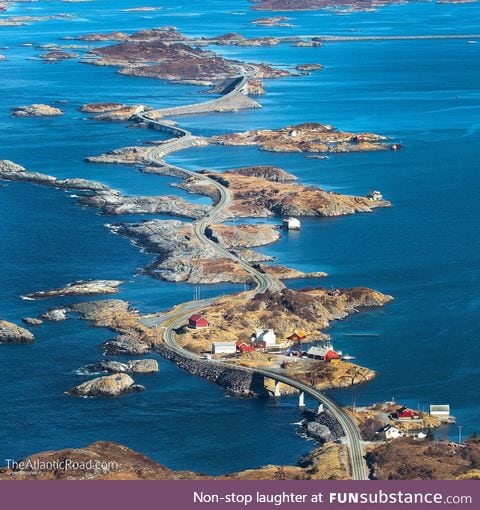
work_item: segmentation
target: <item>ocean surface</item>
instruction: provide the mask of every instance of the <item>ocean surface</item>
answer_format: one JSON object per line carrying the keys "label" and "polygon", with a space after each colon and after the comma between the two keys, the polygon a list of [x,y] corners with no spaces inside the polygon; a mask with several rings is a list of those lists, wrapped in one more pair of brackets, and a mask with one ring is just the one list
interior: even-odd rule
{"label": "ocean surface", "polygon": [[[466,40],[331,42],[320,48],[294,48],[287,45],[266,48],[214,47],[221,54],[249,61],[263,61],[290,69],[300,63],[319,62],[326,68],[311,75],[269,81],[259,110],[180,118],[181,124],[201,135],[314,121],[332,124],[343,130],[373,131],[402,142],[404,149],[395,153],[341,154],[320,160],[300,154],[269,153],[252,148],[199,147],[170,156],[169,161],[192,169],[211,168],[219,171],[249,164],[274,164],[296,174],[302,182],[348,194],[364,194],[378,188],[394,205],[369,214],[330,219],[302,218],[302,231],[283,235],[279,242],[260,249],[284,264],[306,271],[327,271],[330,277],[317,283],[330,287],[369,286],[396,297],[387,308],[364,311],[330,327],[334,345],[379,373],[375,380],[357,389],[359,405],[392,399],[416,408],[435,403],[448,403],[466,435],[479,430],[480,404],[477,388],[480,354],[480,280],[479,175],[480,44],[468,44]],[[0,63],[0,159],[10,159],[30,169],[61,177],[83,177],[96,180],[128,194],[174,194],[206,204],[210,200],[173,188],[174,179],[139,173],[134,167],[89,165],[82,159],[111,149],[158,140],[162,134],[86,118],[78,109],[85,102],[116,101],[164,106],[185,104],[211,97],[199,87],[121,76],[112,68],[91,67],[76,60],[48,65],[34,58],[40,53],[37,44],[62,43],[62,37],[99,31],[128,30],[174,25],[187,34],[208,36],[235,31],[249,36],[319,34],[367,35],[480,33],[480,5],[417,3],[386,7],[374,12],[341,13],[329,11],[288,14],[292,28],[260,29],[249,23],[261,14],[250,11],[247,0],[207,1],[149,2],[163,8],[157,12],[126,13],[121,10],[146,4],[140,0],[96,1],[87,3],[43,2],[19,4],[9,14],[42,16],[69,12],[74,18],[45,21],[22,27],[0,27],[0,52],[8,58]],[[116,441],[149,455],[172,469],[189,469],[216,474],[264,465],[294,463],[314,445],[297,434],[299,416],[295,398],[264,400],[229,398],[219,387],[187,374],[160,357],[160,374],[135,378],[147,391],[115,399],[74,399],[63,392],[84,380],[75,370],[102,357],[99,344],[114,335],[76,319],[60,323],[47,323],[34,330],[38,341],[26,346],[0,346],[1,386],[0,459],[17,458],[43,450],[82,446],[97,440]],[[0,317],[19,323],[21,319],[73,300],[26,301],[19,298],[23,293],[56,287],[84,278],[112,278],[126,280],[118,295],[143,312],[161,311],[193,297],[194,287],[153,280],[137,273],[153,259],[123,238],[110,233],[104,224],[139,218],[100,216],[95,210],[82,208],[68,192],[33,185],[0,183]],[[48,119],[14,119],[9,116],[11,107],[37,102],[58,103],[66,115]],[[238,291],[237,285],[202,286],[202,297]],[[330,392],[340,403],[351,403],[350,390]],[[456,427],[440,430],[439,435],[457,435]],[[307,283],[294,280],[287,285],[297,288]],[[365,332],[375,336],[349,336]]]}

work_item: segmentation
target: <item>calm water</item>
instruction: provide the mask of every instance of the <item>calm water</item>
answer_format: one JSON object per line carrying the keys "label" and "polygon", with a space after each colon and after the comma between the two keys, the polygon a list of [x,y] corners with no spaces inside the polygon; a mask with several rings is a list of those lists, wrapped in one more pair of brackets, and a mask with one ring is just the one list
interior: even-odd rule
{"label": "calm water", "polygon": [[[298,175],[301,181],[346,193],[363,194],[376,187],[395,203],[392,209],[338,219],[303,218],[303,230],[261,250],[281,262],[303,270],[325,270],[331,276],[322,283],[329,286],[366,285],[393,295],[396,301],[385,309],[363,312],[330,328],[336,346],[379,372],[377,379],[358,390],[361,404],[393,398],[416,407],[449,402],[467,434],[478,429],[479,401],[475,386],[479,370],[479,262],[480,244],[478,186],[480,80],[479,45],[450,41],[339,43],[317,48],[218,48],[223,54],[252,61],[265,61],[289,68],[299,63],[321,62],[326,70],[309,76],[269,82],[260,110],[180,119],[196,133],[207,134],[312,121],[331,123],[343,129],[376,131],[402,141],[406,149],[397,153],[339,155],[320,161],[295,154],[274,154],[251,149],[201,148],[177,154],[169,159],[190,168],[227,169],[246,164],[275,164]],[[63,392],[84,379],[74,373],[78,366],[101,359],[100,343],[112,336],[109,331],[91,329],[81,320],[37,327],[37,342],[27,346],[1,346],[0,359],[4,374],[0,398],[4,411],[0,420],[0,458],[23,456],[40,450],[83,445],[98,439],[117,441],[148,454],[169,467],[219,473],[270,463],[292,463],[311,446],[294,433],[299,416],[292,397],[276,402],[227,398],[219,387],[186,374],[160,358],[160,375],[136,378],[148,391],[114,400],[72,399]],[[170,186],[172,179],[142,174],[130,167],[86,165],[82,158],[110,149],[159,139],[160,134],[87,119],[77,110],[82,103],[107,100],[146,103],[155,106],[187,103],[200,99],[201,88],[119,76],[113,69],[89,66],[73,61],[53,65],[31,60],[40,50],[20,44],[58,42],[60,37],[73,34],[174,25],[189,34],[212,35],[232,30],[252,35],[266,32],[248,24],[255,16],[245,0],[201,2],[181,1],[176,8],[159,1],[161,12],[124,14],[122,8],[144,5],[140,0],[100,1],[89,3],[40,2],[18,6],[14,14],[76,14],[74,21],[56,20],[18,28],[0,28],[0,45],[8,60],[0,63],[0,158],[9,158],[31,169],[63,177],[79,176],[101,181],[128,194],[176,194],[206,203],[206,198],[192,197]],[[108,218],[78,207],[68,193],[32,185],[10,184],[0,188],[1,245],[0,284],[0,316],[15,321],[69,300],[30,302],[19,300],[21,293],[57,286],[81,278],[119,278],[127,281],[119,295],[144,312],[160,310],[193,297],[192,287],[155,281],[136,272],[152,259],[122,238],[109,233],[104,224],[129,218]],[[374,12],[335,16],[329,13],[293,13],[291,29],[269,29],[271,34],[354,33],[374,34],[478,32],[479,5],[398,5]],[[10,119],[9,108],[16,105],[63,100],[64,117],[50,119]],[[236,286],[225,285],[202,288],[204,296],[233,292]],[[333,392],[338,401],[349,403],[350,392]],[[379,337],[346,337],[357,332],[375,332]]]}

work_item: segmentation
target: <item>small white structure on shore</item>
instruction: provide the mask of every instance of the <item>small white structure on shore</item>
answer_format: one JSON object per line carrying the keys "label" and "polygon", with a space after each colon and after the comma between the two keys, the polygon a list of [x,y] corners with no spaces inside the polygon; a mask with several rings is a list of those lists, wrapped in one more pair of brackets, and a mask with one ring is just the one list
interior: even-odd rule
{"label": "small white structure on shore", "polygon": [[398,428],[390,424],[388,424],[376,432],[379,438],[386,439],[386,440],[397,439],[403,436],[404,435],[402,431]]}
{"label": "small white structure on shore", "polygon": [[268,346],[275,345],[276,343],[276,335],[273,330],[274,329],[258,329],[257,331],[256,329],[255,337],[256,341],[263,341]]}
{"label": "small white structure on shore", "polygon": [[215,342],[213,343],[212,344],[212,354],[235,354],[237,349],[236,343],[234,342]]}
{"label": "small white structure on shore", "polygon": [[447,405],[430,405],[429,409],[430,415],[435,417],[439,419],[443,423],[455,423],[455,417],[451,416],[450,411],[450,405],[446,404]]}
{"label": "small white structure on shore", "polygon": [[300,220],[296,218],[292,217],[286,217],[288,218],[284,218],[282,224],[284,229],[289,230],[300,230],[301,226]]}
{"label": "small white structure on shore", "polygon": [[368,199],[374,201],[379,201],[383,200],[383,196],[381,192],[377,190],[373,190],[368,193],[367,196]]}

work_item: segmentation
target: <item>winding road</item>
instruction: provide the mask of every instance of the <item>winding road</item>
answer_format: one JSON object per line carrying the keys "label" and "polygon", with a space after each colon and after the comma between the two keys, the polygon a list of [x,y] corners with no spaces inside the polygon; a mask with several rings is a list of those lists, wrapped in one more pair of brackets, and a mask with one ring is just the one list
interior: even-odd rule
{"label": "winding road", "polygon": [[[368,475],[359,430],[350,416],[332,400],[312,387],[290,378],[278,371],[234,366],[239,370],[257,374],[291,386],[308,395],[319,403],[324,404],[338,421],[345,434],[345,440],[348,450],[351,475],[354,480],[368,480]],[[228,258],[241,266],[251,277],[253,287],[250,292],[253,296],[271,289],[281,288],[283,284],[251,266],[248,262],[234,254],[221,244],[210,239],[206,234],[207,229],[231,202],[230,192],[225,186],[206,175],[180,168],[185,174],[203,180],[217,190],[219,198],[217,202],[207,214],[194,223],[194,232],[199,241],[209,245],[223,257]],[[210,363],[232,366],[228,363],[216,360],[206,360],[200,356],[184,349],[176,341],[175,330],[184,325],[191,315],[214,303],[216,298],[186,302],[160,317],[142,320],[142,323],[150,327],[164,327],[163,337],[164,343],[176,353],[186,358]],[[148,151],[146,159],[149,164],[156,166],[170,166],[163,159],[167,154],[200,144],[200,137],[195,137],[186,129],[174,127],[178,137],[152,148]],[[139,120],[156,129],[171,129],[171,123],[153,117],[162,110],[137,114]],[[232,93],[241,93],[248,82],[248,76],[244,76],[242,80],[238,80]]]}

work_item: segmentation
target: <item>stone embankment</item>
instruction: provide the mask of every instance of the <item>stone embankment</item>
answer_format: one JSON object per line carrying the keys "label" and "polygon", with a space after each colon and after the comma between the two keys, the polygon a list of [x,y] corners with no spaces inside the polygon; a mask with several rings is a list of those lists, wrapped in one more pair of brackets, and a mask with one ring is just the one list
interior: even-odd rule
{"label": "stone embankment", "polygon": [[264,388],[263,377],[253,373],[235,367],[213,363],[207,360],[197,359],[183,355],[164,344],[160,344],[155,349],[164,357],[172,361],[178,366],[193,375],[200,376],[225,388],[228,393],[238,396],[266,396],[267,394]]}

